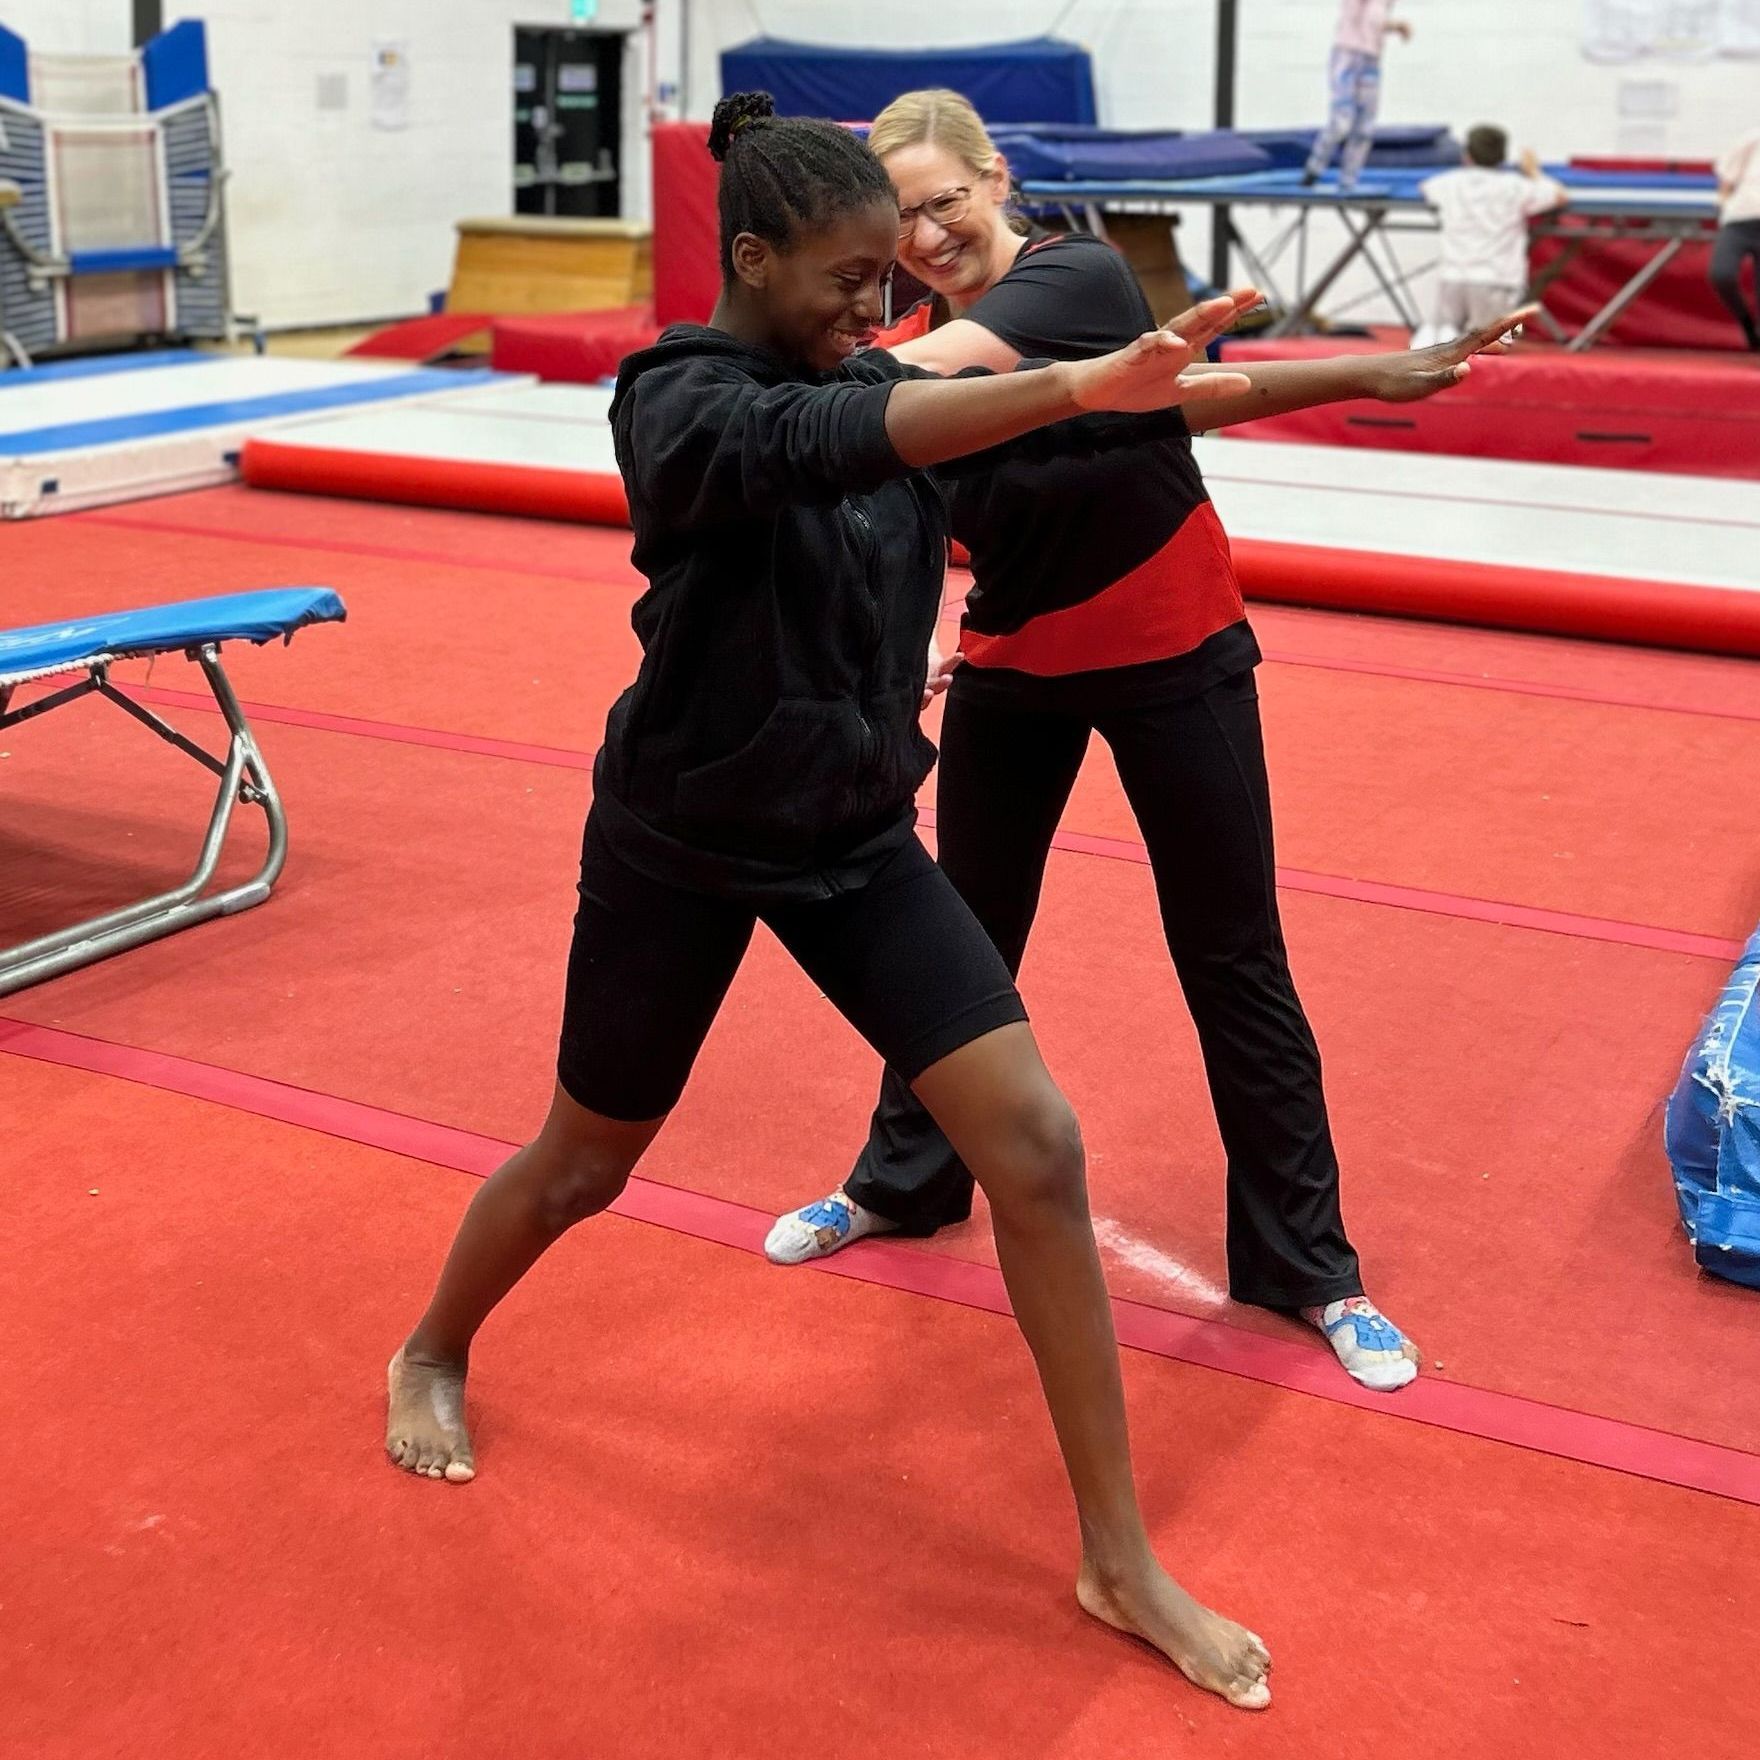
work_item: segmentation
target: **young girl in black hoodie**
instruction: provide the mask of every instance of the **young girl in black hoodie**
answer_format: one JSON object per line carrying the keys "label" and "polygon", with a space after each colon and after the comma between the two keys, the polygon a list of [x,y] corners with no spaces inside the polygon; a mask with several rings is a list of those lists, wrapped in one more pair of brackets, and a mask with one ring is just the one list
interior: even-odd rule
{"label": "young girl in black hoodie", "polygon": [[1035,450],[1084,451],[1142,440],[1182,401],[1242,391],[1239,376],[1181,374],[1236,309],[1223,299],[1102,359],[944,381],[869,351],[896,245],[898,210],[890,180],[864,145],[835,124],[774,118],[768,99],[748,94],[718,106],[710,149],[719,159],[723,294],[708,327],[677,326],[623,365],[611,411],[617,456],[630,499],[635,561],[651,585],[633,614],[644,655],[636,682],[612,708],[587,825],[554,1101],[541,1133],[480,1188],[462,1223],[429,1308],[391,1363],[387,1451],[407,1471],[459,1483],[476,1471],[462,1410],[469,1344],[491,1310],[562,1231],[612,1204],[675,1103],[760,919],[926,1106],[988,1193],[1006,1286],[1039,1372],[1077,1502],[1082,1548],[1077,1594],[1088,1613],[1154,1643],[1196,1684],[1250,1709],[1267,1704],[1269,1656],[1259,1638],[1190,1598],[1154,1559],[1135,1497],[1112,1316],[1090,1226],[1076,1118],[1044,1068],[1006,965],[915,836],[913,798],[935,757],[917,724],[946,561],[947,517],[938,477]]}

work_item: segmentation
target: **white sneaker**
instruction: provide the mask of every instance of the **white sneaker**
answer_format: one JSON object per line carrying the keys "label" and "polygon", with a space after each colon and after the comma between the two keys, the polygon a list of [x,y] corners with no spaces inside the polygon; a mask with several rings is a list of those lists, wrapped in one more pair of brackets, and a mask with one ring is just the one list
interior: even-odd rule
{"label": "white sneaker", "polygon": [[1317,1308],[1303,1309],[1304,1317],[1327,1337],[1345,1370],[1359,1383],[1375,1391],[1394,1391],[1407,1385],[1418,1376],[1417,1347],[1364,1296],[1358,1295]]}
{"label": "white sneaker", "polygon": [[840,1189],[809,1206],[778,1218],[767,1237],[763,1248],[768,1259],[777,1264],[793,1265],[824,1257],[870,1234],[893,1232],[898,1225],[856,1204]]}

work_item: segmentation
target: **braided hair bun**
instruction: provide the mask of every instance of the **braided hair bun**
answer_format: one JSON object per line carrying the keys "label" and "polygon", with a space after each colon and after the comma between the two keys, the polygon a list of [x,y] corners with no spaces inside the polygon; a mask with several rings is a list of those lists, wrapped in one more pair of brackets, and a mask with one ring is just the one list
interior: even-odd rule
{"label": "braided hair bun", "polygon": [[774,101],[770,94],[763,92],[746,92],[729,95],[717,104],[713,113],[708,149],[712,158],[718,163],[725,163],[736,138],[751,125],[774,118],[776,114]]}

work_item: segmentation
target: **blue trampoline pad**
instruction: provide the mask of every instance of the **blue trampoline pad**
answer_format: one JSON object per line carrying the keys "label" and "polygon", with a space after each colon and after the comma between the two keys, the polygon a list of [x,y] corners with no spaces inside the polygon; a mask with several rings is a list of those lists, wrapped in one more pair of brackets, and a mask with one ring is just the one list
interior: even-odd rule
{"label": "blue trampoline pad", "polygon": [[299,587],[211,597],[10,630],[0,630],[0,683],[126,656],[179,651],[205,643],[244,640],[259,644],[286,637],[309,624],[344,621],[347,612],[341,598],[331,589]]}

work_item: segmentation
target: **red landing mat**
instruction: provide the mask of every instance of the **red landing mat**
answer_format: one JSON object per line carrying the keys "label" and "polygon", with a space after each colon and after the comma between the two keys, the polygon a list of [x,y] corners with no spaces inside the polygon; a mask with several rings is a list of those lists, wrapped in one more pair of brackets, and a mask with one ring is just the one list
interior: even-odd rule
{"label": "red landing mat", "polygon": [[[1420,404],[1392,406],[1371,402],[1344,403],[1255,422],[1236,431],[1240,437],[1753,479],[1760,478],[1760,356],[1596,351],[1573,355],[1556,349],[1525,347],[1509,357],[1481,362],[1464,385]],[[1378,350],[1382,343],[1322,338],[1231,342],[1223,350],[1228,361],[1304,359]]]}
{"label": "red landing mat", "polygon": [[446,312],[419,317],[388,326],[361,340],[345,352],[352,356],[428,362],[441,359],[467,339],[489,330],[493,321],[492,315]]}
{"label": "red landing mat", "polygon": [[592,312],[496,319],[493,328],[491,366],[499,373],[532,373],[545,380],[591,384],[614,377],[624,356],[652,345],[663,327],[650,304]]}

